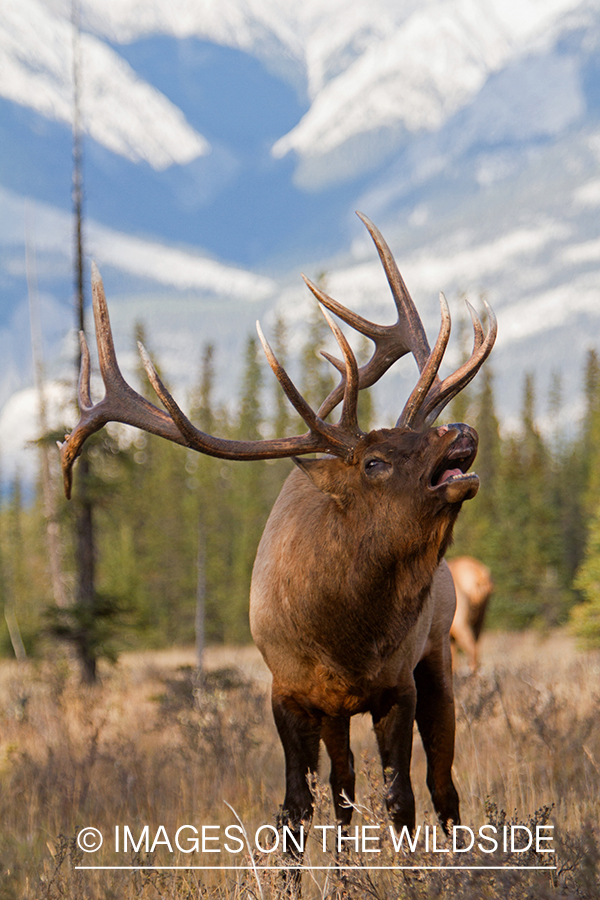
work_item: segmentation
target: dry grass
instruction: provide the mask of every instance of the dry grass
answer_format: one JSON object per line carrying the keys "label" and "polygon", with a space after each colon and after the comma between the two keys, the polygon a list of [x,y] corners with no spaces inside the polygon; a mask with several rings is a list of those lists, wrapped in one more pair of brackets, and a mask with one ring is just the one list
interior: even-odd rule
{"label": "dry grass", "polygon": [[[0,664],[0,899],[38,900],[119,898],[278,897],[283,891],[278,873],[243,871],[85,871],[80,865],[175,865],[274,864],[283,860],[276,854],[226,853],[221,830],[221,854],[169,853],[166,844],[147,855],[144,850],[114,853],[114,827],[128,825],[137,838],[146,824],[152,840],[161,824],[172,843],[179,825],[229,827],[240,817],[251,837],[261,824],[274,824],[283,794],[283,758],[268,707],[269,676],[255,648],[211,648],[207,654],[208,675],[204,687],[194,682],[191,650],[123,655],[117,667],[104,670],[100,687],[83,690],[66,660],[31,664]],[[475,677],[459,670],[456,677],[458,731],[455,770],[463,821],[477,829],[484,824],[554,824],[557,871],[480,871],[400,872],[366,870],[315,872],[304,876],[304,894],[309,897],[455,898],[595,898],[600,896],[600,740],[599,693],[600,655],[577,653],[566,635],[485,635],[482,648],[483,670]],[[388,827],[382,803],[381,777],[369,720],[354,719],[351,739],[359,765],[355,824]],[[314,829],[305,857],[315,864],[436,865],[442,857],[423,851],[398,857],[387,840],[378,855],[320,853]],[[432,826],[435,822],[425,784],[424,753],[416,736],[413,765],[418,821]],[[97,853],[83,854],[75,839],[84,826],[95,826],[105,835],[104,847]],[[316,824],[334,823],[328,789],[315,784]],[[482,853],[446,854],[441,861],[457,865],[491,863]],[[530,853],[491,860],[496,863],[545,864],[549,860]]]}

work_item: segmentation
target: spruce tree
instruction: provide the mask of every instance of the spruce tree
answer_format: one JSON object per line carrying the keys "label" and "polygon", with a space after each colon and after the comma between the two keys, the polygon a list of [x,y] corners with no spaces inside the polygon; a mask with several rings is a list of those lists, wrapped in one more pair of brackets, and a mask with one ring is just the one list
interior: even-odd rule
{"label": "spruce tree", "polygon": [[[375,416],[375,406],[372,390],[367,388],[360,391],[359,394],[357,408],[357,414],[359,425],[363,431],[368,432],[373,428],[373,423]],[[371,358],[372,348],[371,342],[364,336],[361,337],[356,357],[359,366],[363,365]]]}
{"label": "spruce tree", "polygon": [[560,514],[553,491],[552,457],[535,423],[535,391],[533,375],[525,374],[521,434],[513,437],[507,442],[507,451],[504,455],[499,510],[502,541],[501,595],[508,617],[515,625],[522,626],[537,622],[554,626],[564,619],[570,598],[566,592],[562,564]]}
{"label": "spruce tree", "polygon": [[[196,639],[198,649],[201,593],[204,592],[203,613],[205,642],[216,642],[224,640],[226,616],[224,612],[232,590],[232,549],[233,537],[232,482],[234,463],[190,451],[187,463],[190,479],[189,483],[197,502],[197,536],[198,540],[196,608],[197,614]],[[190,415],[193,422],[204,432],[226,436],[230,428],[224,412],[216,407],[214,396],[215,372],[215,347],[206,343],[202,353],[199,383],[193,394]]]}
{"label": "spruce tree", "polygon": [[[294,421],[299,418],[291,412],[292,408],[277,379],[274,376],[271,380],[274,413],[272,417],[272,433],[274,438],[281,438],[289,435]],[[288,364],[287,341],[287,329],[283,317],[279,314],[276,319],[273,331],[273,350],[277,359],[285,370]]]}
{"label": "spruce tree", "polygon": [[571,610],[571,621],[574,632],[589,646],[600,646],[600,474],[598,470],[600,463],[600,362],[596,350],[590,350],[587,357],[584,378],[586,405],[583,424],[579,456],[573,454],[579,465],[577,470],[583,483],[580,489],[581,506],[584,522],[581,532],[586,533],[581,543],[585,545],[574,580],[574,588],[582,593],[584,601]]}
{"label": "spruce tree", "polygon": [[[235,642],[249,641],[248,603],[251,573],[256,551],[268,512],[265,485],[265,461],[245,461],[236,463],[232,473],[235,506],[234,533],[233,585],[225,628],[225,640]],[[244,361],[236,436],[244,440],[259,440],[262,436],[263,415],[261,400],[263,377],[256,337],[251,336],[247,339]]]}
{"label": "spruce tree", "polygon": [[[334,387],[335,381],[331,364],[321,356],[321,351],[330,338],[331,333],[329,327],[318,306],[315,305],[310,316],[308,334],[301,353],[301,392],[306,401],[316,410]],[[323,276],[319,280],[319,286],[322,286]]]}
{"label": "spruce tree", "polygon": [[493,372],[488,363],[480,374],[474,395],[468,420],[477,430],[479,437],[478,452],[474,467],[480,478],[480,489],[474,502],[465,505],[455,527],[454,543],[449,556],[471,555],[488,565],[493,572],[497,569],[498,539],[498,497],[502,451],[502,444],[496,412],[493,384]]}
{"label": "spruce tree", "polygon": [[574,581],[574,587],[582,593],[585,602],[579,604],[571,610],[571,626],[573,631],[587,647],[600,647],[600,503],[592,519],[589,529],[585,556]]}

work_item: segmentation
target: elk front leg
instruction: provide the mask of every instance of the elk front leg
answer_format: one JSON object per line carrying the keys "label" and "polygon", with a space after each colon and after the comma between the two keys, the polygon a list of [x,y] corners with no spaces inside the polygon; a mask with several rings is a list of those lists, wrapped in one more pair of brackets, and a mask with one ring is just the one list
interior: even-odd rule
{"label": "elk front leg", "polygon": [[460,824],[458,793],[453,783],[451,772],[454,754],[455,718],[450,652],[439,650],[419,662],[414,673],[417,690],[416,717],[427,759],[427,783],[435,809],[444,830],[448,833],[449,824]]}
{"label": "elk front leg", "polygon": [[[280,692],[274,686],[272,692],[272,707],[276,725],[285,754],[286,790],[281,819],[281,824],[291,827],[297,846],[304,846],[301,839],[303,823],[310,824],[313,812],[313,801],[307,778],[316,775],[318,767],[321,722],[319,717],[308,712],[290,696]],[[292,868],[283,873],[283,895],[297,899],[301,893],[301,870]],[[293,845],[288,850],[293,866],[301,863],[302,853]]]}
{"label": "elk front leg", "polygon": [[330,782],[336,816],[339,823],[344,826],[349,825],[352,817],[353,807],[344,802],[342,794],[345,794],[350,801],[354,803],[355,793],[355,782],[354,759],[349,740],[350,720],[346,717],[333,717],[325,716],[322,722],[321,735],[331,761]]}
{"label": "elk front leg", "polygon": [[394,692],[393,698],[384,697],[371,712],[383,768],[386,787],[386,804],[395,829],[399,832],[405,825],[412,832],[415,826],[415,803],[410,777],[410,769],[416,701],[416,691],[412,680]]}
{"label": "elk front leg", "polygon": [[288,822],[298,834],[302,823],[311,821],[313,810],[313,801],[307,778],[316,774],[318,766],[321,721],[319,716],[310,713],[306,710],[290,696],[279,692],[273,686],[272,705],[275,722],[284,751],[286,778],[286,792],[283,807],[284,822]]}

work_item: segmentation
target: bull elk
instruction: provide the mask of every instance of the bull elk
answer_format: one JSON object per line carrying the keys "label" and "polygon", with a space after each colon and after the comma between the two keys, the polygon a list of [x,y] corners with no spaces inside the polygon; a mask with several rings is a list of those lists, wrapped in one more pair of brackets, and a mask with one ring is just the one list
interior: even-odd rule
{"label": "bull elk", "polygon": [[[66,493],[71,493],[71,468],[86,438],[111,420],[129,424],[210,456],[242,460],[292,457],[296,466],[286,481],[270,515],[256,555],[250,595],[250,620],[253,637],[272,673],[272,711],[285,754],[286,784],[283,815],[293,829],[311,821],[312,799],[307,776],[316,772],[321,739],[331,759],[330,779],[336,816],[342,826],[351,822],[355,777],[349,734],[350,717],[370,712],[384,769],[387,806],[395,829],[415,826],[415,806],[410,776],[413,725],[416,718],[427,757],[427,783],[442,826],[459,822],[459,800],[452,778],[455,724],[449,634],[455,602],[452,578],[443,560],[461,504],[477,494],[479,477],[468,471],[476,455],[477,433],[466,424],[431,426],[447,403],[470,382],[494,346],[497,325],[489,307],[487,335],[473,309],[474,347],[471,357],[443,381],[437,375],[450,334],[450,317],[445,297],[440,295],[442,327],[431,351],[424,328],[387,244],[375,226],[359,213],[379,253],[399,316],[393,326],[374,324],[341,305],[305,278],[305,282],[319,302],[344,359],[323,354],[340,374],[339,382],[315,413],[297,390],[258,328],[266,356],[286,396],[309,428],[303,435],[251,442],[221,439],[201,432],[189,421],[159,378],[143,347],[139,348],[149,377],[166,413],[150,403],[125,383],[117,364],[102,283],[95,266],[92,277],[94,309],[100,368],[107,393],[95,406],[90,399],[90,357],[83,334],[79,395],[81,419],[61,447]],[[413,354],[421,374],[394,427],[363,433],[357,419],[358,392],[374,384],[402,355]],[[370,360],[360,368],[346,338],[329,312],[374,342]],[[340,421],[332,425],[325,419],[341,401]],[[316,452],[327,456],[307,459],[298,456]]]}
{"label": "bull elk", "polygon": [[488,603],[494,587],[489,568],[472,557],[466,556],[449,560],[448,564],[454,581],[456,596],[456,609],[450,632],[453,650],[456,645],[466,654],[472,672],[476,672],[479,665],[477,643],[481,633]]}

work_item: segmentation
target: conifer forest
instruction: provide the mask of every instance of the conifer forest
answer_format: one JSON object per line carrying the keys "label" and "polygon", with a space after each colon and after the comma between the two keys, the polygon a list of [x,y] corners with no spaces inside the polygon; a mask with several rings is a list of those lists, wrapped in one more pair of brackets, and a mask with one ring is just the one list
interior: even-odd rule
{"label": "conifer forest", "polygon": [[[248,595],[253,559],[268,513],[292,464],[289,460],[241,463],[209,458],[141,433],[124,441],[121,426],[110,426],[94,436],[84,461],[77,464],[72,502],[62,499],[55,439],[63,434],[41,436],[38,446],[40,473],[34,496],[26,496],[18,477],[4,487],[0,522],[0,588],[5,614],[1,623],[1,652],[9,657],[16,653],[36,657],[50,642],[63,640],[95,658],[114,658],[124,649],[158,648],[195,642],[200,622],[203,644],[249,642]],[[519,427],[506,433],[495,414],[493,359],[445,414],[444,421],[467,421],[475,426],[481,438],[476,466],[482,486],[476,501],[464,505],[449,556],[469,554],[488,564],[496,587],[487,626],[508,631],[568,624],[587,645],[600,643],[600,361],[592,350],[582,366],[585,407],[580,423],[567,435],[557,427],[541,431],[536,422],[541,412],[551,422],[561,403],[559,375],[551,385],[538,385],[525,374]],[[200,353],[196,386],[188,400],[191,418],[203,431],[234,438],[278,437],[304,431],[271,373],[255,337],[246,343],[243,377],[233,412],[214,402],[217,347],[207,344]],[[299,361],[301,391],[316,407],[333,385],[332,368],[317,354],[328,326],[314,316]],[[93,531],[93,587],[83,595],[78,585],[77,545],[82,529],[81,506]],[[284,365],[288,358],[285,322],[279,318],[274,329],[273,348]],[[362,393],[359,412],[362,429],[372,428],[377,414],[368,392]],[[136,388],[155,400],[140,363]]]}

